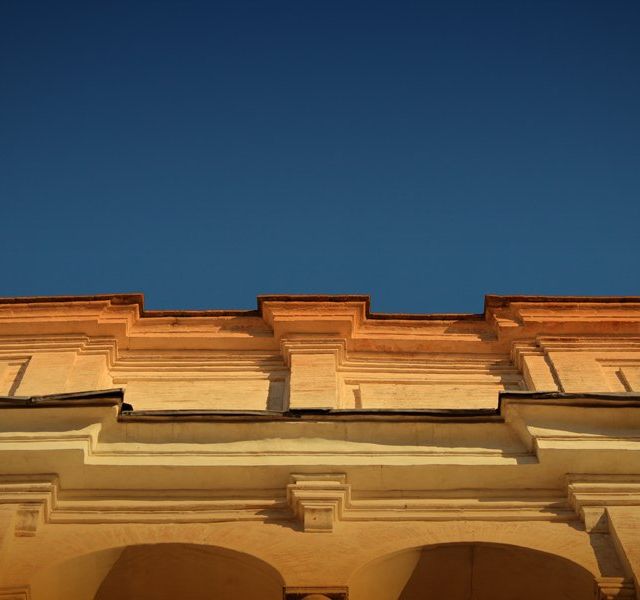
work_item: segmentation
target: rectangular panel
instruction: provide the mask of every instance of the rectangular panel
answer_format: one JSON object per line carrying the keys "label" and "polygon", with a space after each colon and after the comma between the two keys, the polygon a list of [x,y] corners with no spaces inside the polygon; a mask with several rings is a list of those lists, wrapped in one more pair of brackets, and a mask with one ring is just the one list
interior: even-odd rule
{"label": "rectangular panel", "polygon": [[213,410],[217,409],[234,410],[260,410],[281,408],[284,388],[284,380],[271,380],[264,378],[260,379],[171,380],[136,380],[126,384],[125,401],[133,405],[135,410],[183,410],[188,409]]}
{"label": "rectangular panel", "polygon": [[290,395],[289,403],[291,408],[337,408],[337,393],[336,357],[334,353],[302,354],[292,353],[291,360]]}
{"label": "rectangular panel", "polygon": [[360,400],[362,408],[367,409],[394,409],[424,409],[475,408],[496,408],[498,404],[498,393],[506,388],[499,384],[494,384],[424,383],[409,383],[405,382],[391,383],[382,383],[366,382],[360,384]]}

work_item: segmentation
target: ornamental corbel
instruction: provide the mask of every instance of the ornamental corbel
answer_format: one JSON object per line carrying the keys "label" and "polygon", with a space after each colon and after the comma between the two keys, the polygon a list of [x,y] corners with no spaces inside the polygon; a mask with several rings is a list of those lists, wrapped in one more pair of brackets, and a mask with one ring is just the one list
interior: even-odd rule
{"label": "ornamental corbel", "polygon": [[291,482],[287,487],[287,500],[294,514],[301,523],[305,532],[318,533],[329,533],[333,532],[335,524],[341,519],[343,511],[350,501],[350,486],[346,482],[346,476],[342,474],[291,474]]}

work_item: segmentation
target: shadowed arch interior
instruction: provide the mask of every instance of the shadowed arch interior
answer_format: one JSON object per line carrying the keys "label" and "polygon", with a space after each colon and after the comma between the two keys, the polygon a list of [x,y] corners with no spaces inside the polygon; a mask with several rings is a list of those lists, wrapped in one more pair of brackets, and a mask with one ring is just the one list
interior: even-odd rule
{"label": "shadowed arch interior", "polygon": [[445,598],[449,600],[531,600],[591,600],[594,593],[594,576],[580,565],[562,557],[518,546],[478,543],[457,543],[412,549],[375,561],[357,572],[352,579],[350,587],[350,600],[427,600]]}
{"label": "shadowed arch interior", "polygon": [[232,600],[240,597],[247,600],[282,600],[283,581],[278,571],[266,563],[250,555],[213,546],[177,543],[161,543],[137,545],[101,551],[92,554],[80,556],[48,569],[39,575],[33,587],[33,600],[172,600],[179,597],[188,600]]}

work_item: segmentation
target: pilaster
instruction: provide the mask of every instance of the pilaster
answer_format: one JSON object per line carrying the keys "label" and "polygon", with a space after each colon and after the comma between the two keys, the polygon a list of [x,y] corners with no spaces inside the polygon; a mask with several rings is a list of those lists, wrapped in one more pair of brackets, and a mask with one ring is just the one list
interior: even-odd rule
{"label": "pilaster", "polygon": [[635,584],[637,596],[640,600],[640,504],[633,506],[613,506],[606,509],[610,533],[619,556],[628,575],[633,577]]}
{"label": "pilaster", "polygon": [[544,352],[536,343],[521,342],[517,342],[513,344],[512,354],[513,360],[522,373],[526,389],[538,391],[557,391],[559,389],[550,365]]}
{"label": "pilaster", "polygon": [[[12,540],[14,536],[15,518],[15,511],[13,506],[9,505],[0,505],[0,574],[2,573],[4,563],[7,558]],[[1,593],[0,598],[2,598]]]}
{"label": "pilaster", "polygon": [[568,482],[568,493],[569,501],[578,515],[584,521],[586,529],[591,533],[609,533],[627,577],[623,579],[615,578],[602,578],[597,581],[597,600],[627,599],[636,597],[640,600],[640,477],[631,475],[571,475]]}
{"label": "pilaster", "polygon": [[587,531],[592,532],[608,532],[610,528],[609,517],[611,511],[626,508],[633,510],[640,510],[640,476],[635,475],[588,475],[569,475],[568,480],[568,495],[569,503],[585,524]]}
{"label": "pilaster", "polygon": [[281,341],[282,352],[285,362],[290,368],[289,393],[289,408],[315,409],[320,408],[337,408],[339,404],[338,380],[337,373],[339,364],[344,357],[346,343],[344,339],[329,337],[304,336],[300,335],[293,338],[286,338]]}

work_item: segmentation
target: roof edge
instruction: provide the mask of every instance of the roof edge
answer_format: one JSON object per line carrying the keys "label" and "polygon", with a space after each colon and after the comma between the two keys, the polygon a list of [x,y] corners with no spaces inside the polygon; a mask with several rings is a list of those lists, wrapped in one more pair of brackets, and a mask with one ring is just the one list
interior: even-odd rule
{"label": "roof edge", "polygon": [[264,304],[268,302],[279,302],[304,303],[308,302],[343,303],[364,303],[366,318],[377,320],[483,320],[489,309],[505,307],[513,303],[578,304],[640,304],[640,296],[612,296],[506,295],[487,294],[484,298],[484,313],[391,313],[371,311],[371,295],[359,294],[273,294],[257,295],[257,309],[215,309],[193,310],[161,310],[144,308],[144,293],[129,293],[78,295],[29,296],[0,297],[0,305],[32,304],[39,303],[62,303],[107,301],[116,305],[137,305],[141,317],[177,317],[262,316]]}

